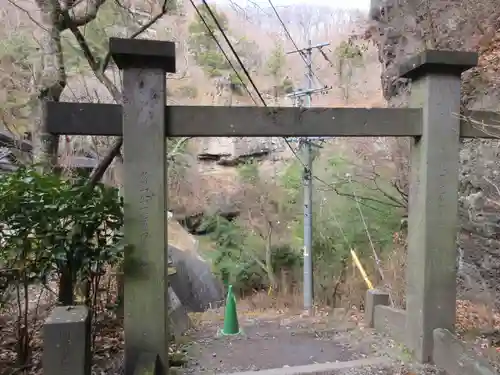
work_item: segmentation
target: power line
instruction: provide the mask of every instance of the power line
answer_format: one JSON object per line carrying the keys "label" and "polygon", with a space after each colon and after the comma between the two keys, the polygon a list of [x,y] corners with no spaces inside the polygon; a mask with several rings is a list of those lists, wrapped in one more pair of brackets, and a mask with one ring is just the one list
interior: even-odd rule
{"label": "power line", "polygon": [[[292,43],[294,47],[297,52],[301,51],[291,35],[291,34],[285,24],[279,13],[273,3],[272,0],[268,0],[268,1],[274,12],[274,13],[282,26],[288,38]],[[299,53],[299,54],[307,66],[308,62],[307,57],[302,54],[304,53]],[[312,73],[318,82],[322,85],[323,85],[317,75],[313,72]]]}
{"label": "power line", "polygon": [[[238,54],[221,25],[215,14],[206,0],[202,0],[203,4],[207,9],[216,26],[231,50],[239,64],[258,96],[264,107],[268,107],[266,102]],[[195,5],[193,0],[190,0],[191,3],[207,29],[231,67],[256,105],[257,104],[256,100],[250,93],[250,91],[242,79],[234,65],[231,62],[228,56],[217,39],[213,31],[203,17],[197,6]],[[286,137],[282,137],[288,147],[294,156],[304,168],[307,168],[306,164],[302,161],[297,152]],[[305,62],[307,63],[307,59],[303,56]],[[295,46],[297,46],[294,41],[293,42]],[[297,51],[301,51],[298,48]],[[285,28],[287,27],[283,24]]]}
{"label": "power line", "polygon": [[[311,53],[312,49],[317,48],[324,54],[321,48],[329,43],[313,46],[309,42],[309,47],[299,50],[276,10],[271,0],[268,1],[271,5],[296,49],[303,58],[308,70],[308,77],[309,89],[298,93],[297,97],[305,95],[309,98],[308,103],[310,107],[310,96],[319,89],[312,89],[312,78],[315,74],[312,70],[312,58]],[[312,197],[310,193],[312,192],[312,179],[317,180],[327,186],[332,186],[323,180],[312,174],[312,166],[311,149],[308,150],[309,157],[306,164],[301,159],[286,137],[282,137],[296,158],[304,168],[304,180],[308,179],[309,189],[309,196],[307,200],[307,214],[303,215],[312,218]],[[265,108],[267,104],[242,61],[206,0],[202,0],[215,23],[238,62],[260,99]],[[257,104],[238,72],[230,60],[207,23],[192,0],[189,0],[202,20],[205,26],[228,62],[238,77],[255,104]],[[306,290],[304,297],[305,307],[309,307],[312,313],[312,299],[313,295],[312,284],[312,265],[310,263],[308,272],[310,277],[309,282],[309,295],[306,302]],[[312,259],[310,251],[312,248],[312,223],[310,223],[308,244],[304,247],[309,247],[309,258]],[[345,233],[336,218],[334,218],[345,240],[347,240]],[[306,147],[310,149],[311,143],[307,138],[305,141]],[[303,55],[303,51],[307,51],[307,57]],[[326,55],[325,58],[329,61]],[[325,85],[324,91],[327,87]]]}
{"label": "power line", "polygon": [[[219,22],[216,16],[206,1],[207,0],[203,0],[203,3],[225,40],[241,67],[260,99],[264,107],[269,107],[257,87],[249,73],[233,46]],[[189,0],[211,36],[235,73],[249,95],[253,102],[257,105],[257,102],[253,96],[237,70],[234,66],[210,27],[195,4],[193,0]],[[296,159],[303,164],[300,158],[288,140],[283,137],[285,142],[292,152]]]}
{"label": "power line", "polygon": [[[225,40],[238,62],[241,68],[249,80],[253,87],[263,104],[267,107],[267,105],[263,97],[258,89],[249,73],[241,59],[238,54],[234,48],[227,35],[220,24],[216,16],[209,5],[206,0],[202,0],[203,4],[207,9],[209,13]],[[190,0],[193,4],[194,6],[193,0]]]}
{"label": "power line", "polygon": [[[232,44],[214,13],[206,0],[202,0],[203,4],[207,9],[217,28],[220,32],[234,55],[243,71],[252,85],[264,107],[268,107],[268,106],[262,95],[253,80],[241,59]],[[256,101],[250,93],[250,91],[244,82],[222,47],[212,30],[202,16],[197,6],[195,5],[193,0],[189,0],[200,17],[211,36],[216,42],[218,47],[221,51],[233,70],[237,75],[245,89],[249,94],[253,101],[257,105]],[[282,137],[296,159],[304,166],[304,164],[288,140],[284,137]]]}
{"label": "power line", "polygon": [[[291,34],[285,24],[278,12],[272,1],[273,0],[268,0],[269,3],[282,26],[288,38],[292,43],[295,49],[295,50],[299,51],[300,50],[298,46],[292,37]],[[307,61],[305,57],[301,54],[300,54],[306,64],[307,64]]]}
{"label": "power line", "polygon": [[217,45],[226,60],[235,73],[237,77],[243,85],[248,94],[254,103],[257,104],[257,103],[247,86],[245,84],[242,78],[230,59],[222,47],[220,43],[216,37],[212,29],[211,29],[201,13],[198,8],[195,4],[193,0],[190,1],[196,12],[199,17],[203,23],[210,35]]}
{"label": "power line", "polygon": [[[252,85],[264,107],[268,107],[266,102],[238,54],[221,25],[215,14],[206,0],[202,0],[203,4],[207,9],[217,28],[222,35],[238,62],[241,68]],[[257,105],[255,98],[250,93],[250,91],[242,79],[237,70],[230,60],[228,56],[217,39],[213,31],[203,17],[197,6],[195,5],[193,0],[189,0],[202,20],[205,26],[228,62],[231,67],[254,102]],[[290,142],[286,137],[282,137],[288,147],[296,159],[302,166],[304,168],[308,168],[302,160]],[[301,54],[305,62],[307,63],[306,57]],[[294,45],[297,47],[296,43],[291,39]],[[271,1],[274,11],[276,9]],[[286,26],[282,23],[283,26],[286,30]],[[277,16],[281,19],[276,11]],[[298,47],[296,51],[300,51]],[[316,175],[312,178],[316,179]]]}

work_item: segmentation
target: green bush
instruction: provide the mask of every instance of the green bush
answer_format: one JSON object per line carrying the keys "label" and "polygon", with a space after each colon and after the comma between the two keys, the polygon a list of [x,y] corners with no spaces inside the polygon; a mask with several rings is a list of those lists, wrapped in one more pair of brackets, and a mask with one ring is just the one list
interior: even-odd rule
{"label": "green bush", "polygon": [[59,276],[59,303],[66,305],[74,304],[76,283],[90,280],[101,275],[105,266],[119,261],[123,255],[118,245],[122,235],[120,231],[123,223],[122,202],[117,189],[98,184],[90,190],[85,184],[85,180],[79,179],[72,181],[50,174],[42,174],[32,168],[21,168],[15,172],[0,175],[0,240],[2,244],[0,251],[0,261],[3,265],[2,282],[3,287],[11,286],[21,281],[30,284],[44,281],[55,271]]}
{"label": "green bush", "polygon": [[123,253],[119,245],[122,235],[120,231],[123,223],[122,202],[116,189],[99,184],[92,188],[88,187],[82,179],[66,180],[56,175],[39,173],[33,168],[21,168],[14,172],[0,175],[0,302],[5,303],[14,302],[17,307],[16,332],[19,343],[17,353],[18,364],[25,365],[29,359],[32,328],[29,323],[29,287],[34,284],[46,285],[50,277],[58,275],[58,303],[64,305],[75,305],[75,288],[79,281],[88,285],[84,302],[92,308],[97,298],[99,281],[107,266],[115,264],[122,259]]}
{"label": "green bush", "polygon": [[[352,172],[352,165],[345,161],[340,154],[333,154],[329,158],[321,157],[317,162],[328,162],[321,180],[327,183],[331,180],[331,186],[315,180],[313,199],[313,239],[312,248],[314,267],[316,297],[322,302],[333,303],[332,294],[347,265],[351,263],[350,249],[355,249],[361,261],[369,272],[375,266],[372,256],[372,244],[381,257],[392,245],[392,235],[400,226],[401,209],[392,205],[383,194],[398,192],[391,190],[390,180],[377,181],[376,185],[368,178],[360,183],[338,183],[348,172]],[[268,288],[270,282],[266,271],[262,265],[265,261],[265,240],[252,232],[244,222],[244,217],[233,222],[215,215],[205,220],[204,226],[215,245],[215,250],[210,253],[215,273],[225,282],[233,284],[235,289],[243,293]],[[303,263],[303,220],[302,165],[294,160],[283,172],[278,186],[272,188],[281,189],[279,202],[264,200],[270,205],[276,203],[273,219],[286,219],[286,224],[290,229],[292,235],[280,236],[278,245],[273,243],[271,253],[271,264],[276,276],[280,269],[287,268],[292,270],[292,274],[301,276]],[[239,174],[243,182],[257,189],[258,178],[258,165],[252,161],[239,166]],[[369,239],[361,214],[366,223],[371,240]],[[359,199],[359,208],[354,197],[354,193]],[[338,190],[339,194],[332,188],[339,184]],[[370,275],[373,282],[377,281]]]}
{"label": "green bush", "polygon": [[[347,183],[339,192],[348,196],[339,195],[330,187],[315,179],[314,184],[315,188],[313,196],[313,238],[312,251],[313,255],[316,295],[319,299],[328,300],[333,289],[335,281],[344,271],[345,265],[350,263],[350,248],[355,249],[363,264],[369,269],[374,265],[372,254],[371,245],[356,202],[352,197],[353,191],[359,199],[360,206],[370,234],[373,245],[380,254],[392,246],[392,234],[399,229],[401,213],[400,209],[389,204],[385,204],[383,193],[367,179],[363,184]],[[286,193],[284,197],[287,203],[296,207],[296,219],[290,224],[293,228],[294,235],[291,241],[294,248],[301,248],[303,243],[302,186],[301,182],[302,166],[299,162],[293,162],[286,170],[282,177],[282,185]],[[332,186],[339,182],[339,176],[343,176],[351,170],[351,166],[338,153],[330,156],[327,169],[328,174],[321,176],[321,180],[327,183],[331,180]],[[363,201],[363,198],[373,198],[379,201]],[[385,182],[387,186],[386,192],[390,192],[389,180]],[[378,182],[380,188],[383,182]]]}
{"label": "green bush", "polygon": [[[255,290],[269,289],[269,279],[267,274],[257,260],[264,261],[262,249],[256,249],[252,246],[255,242],[248,240],[251,235],[237,224],[230,221],[220,216],[213,216],[205,219],[202,225],[203,229],[208,232],[211,239],[215,245],[215,249],[207,254],[212,262],[214,274],[220,278],[225,285],[232,284],[236,292],[240,294],[248,294]],[[275,272],[285,267],[290,268],[300,264],[301,260],[297,253],[290,247],[286,245],[272,247],[272,267]]]}

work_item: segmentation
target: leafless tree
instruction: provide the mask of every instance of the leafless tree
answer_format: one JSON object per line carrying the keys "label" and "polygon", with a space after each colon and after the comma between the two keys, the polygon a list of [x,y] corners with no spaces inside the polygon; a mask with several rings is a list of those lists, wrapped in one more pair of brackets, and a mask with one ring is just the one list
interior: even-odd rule
{"label": "leafless tree", "polygon": [[269,179],[258,176],[254,176],[244,184],[245,193],[242,204],[242,210],[240,218],[241,224],[249,230],[252,234],[257,236],[262,243],[264,251],[264,261],[255,250],[250,248],[245,249],[246,254],[253,258],[268,275],[270,286],[275,290],[278,286],[278,279],[273,268],[272,257],[273,247],[282,243],[285,236],[288,230],[289,217],[290,213],[287,210],[280,202],[281,189]]}
{"label": "leafless tree", "polygon": [[[110,61],[109,52],[102,58],[96,55],[90,46],[85,35],[85,27],[96,19],[101,8],[106,4],[108,0],[35,0],[36,8],[29,6],[30,2],[8,0],[10,7],[25,15],[32,22],[31,26],[38,44],[38,55],[33,66],[33,72],[36,98],[31,115],[33,123],[32,129],[34,149],[33,148],[34,161],[48,168],[54,167],[58,161],[59,138],[48,132],[41,113],[44,101],[59,101],[63,91],[68,84],[62,41],[66,32],[71,32],[88,64],[88,68],[107,90],[115,102],[121,102],[121,93],[119,88],[112,80],[106,70]],[[175,8],[175,2],[171,0],[165,0],[161,3],[148,2],[149,8],[157,12],[145,21],[138,24],[133,33],[129,37],[134,38],[144,33],[169,11]],[[94,184],[100,180],[115,157],[119,155],[123,139],[118,138],[110,148],[90,177],[89,184]],[[136,9],[128,8],[129,4],[123,4],[117,1],[118,6],[136,13]],[[179,147],[186,141],[180,139]],[[176,152],[178,147],[174,147],[172,151]]]}

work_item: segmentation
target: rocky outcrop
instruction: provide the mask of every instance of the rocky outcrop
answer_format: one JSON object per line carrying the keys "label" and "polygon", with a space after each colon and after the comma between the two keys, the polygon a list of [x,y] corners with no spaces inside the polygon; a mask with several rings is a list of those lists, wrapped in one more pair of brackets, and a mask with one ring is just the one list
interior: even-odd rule
{"label": "rocky outcrop", "polygon": [[217,164],[227,166],[235,166],[248,160],[252,159],[268,157],[271,153],[283,148],[282,142],[278,139],[266,137],[243,138],[241,137],[208,137],[201,140],[201,148],[197,156],[198,160],[207,161],[215,161]]}
{"label": "rocky outcrop", "polygon": [[[415,0],[404,2],[393,0],[376,0],[373,4],[370,14],[372,22],[367,35],[377,44],[382,71],[381,79],[384,95],[391,106],[405,105],[405,95],[408,82],[395,76],[394,67],[408,57],[425,48],[461,50],[478,50],[480,54],[480,67],[464,73],[462,103],[466,109],[500,110],[500,91],[497,68],[500,50],[500,11],[493,0],[465,1],[436,0],[423,2]],[[500,270],[500,218],[499,212],[500,192],[500,161],[497,141],[467,140],[463,144],[460,154],[460,233],[458,247],[458,258],[461,290],[469,296],[491,301],[495,291],[499,292]],[[478,22],[467,22],[473,19]]]}
{"label": "rocky outcrop", "polygon": [[169,255],[176,270],[176,273],[170,277],[170,284],[182,303],[188,310],[195,312],[202,312],[210,308],[214,308],[222,304],[224,297],[222,284],[215,277],[212,273],[211,263],[206,260],[197,252],[192,252],[188,250],[182,250],[169,245]]}
{"label": "rocky outcrop", "polygon": [[434,0],[428,1],[408,0],[403,2],[396,0],[373,0],[370,12],[371,24],[367,35],[377,44],[379,53],[379,60],[382,66],[381,80],[384,96],[387,100],[392,101],[394,97],[400,95],[408,82],[396,76],[394,68],[403,61],[417,52],[424,49],[469,50],[473,47],[467,35],[472,33],[471,28],[466,21],[466,10],[464,10],[464,1],[452,0]]}
{"label": "rocky outcrop", "polygon": [[168,291],[168,300],[169,298],[168,307],[169,311],[168,314],[170,322],[170,331],[176,339],[180,338],[191,326],[191,321],[188,314],[185,306],[181,302],[173,288],[169,286]]}
{"label": "rocky outcrop", "polygon": [[216,306],[223,300],[223,289],[221,283],[212,273],[211,263],[201,255],[198,242],[193,236],[188,233],[173,219],[169,219],[168,232],[168,240],[169,244],[168,249],[169,257],[176,272],[169,277],[170,285],[183,306],[190,311],[201,312],[211,307]]}
{"label": "rocky outcrop", "polygon": [[241,179],[241,167],[248,161],[255,162],[259,173],[267,178],[275,178],[285,167],[288,161],[295,157],[282,138],[257,137],[253,138],[233,137],[206,137],[208,138],[192,139],[189,145],[189,169],[185,168],[182,177],[177,179],[176,186],[172,186],[169,191],[173,192],[169,202],[174,218],[183,224],[193,234],[198,233],[198,228],[204,216],[217,214],[230,219],[238,215],[242,208],[248,201],[247,195]]}

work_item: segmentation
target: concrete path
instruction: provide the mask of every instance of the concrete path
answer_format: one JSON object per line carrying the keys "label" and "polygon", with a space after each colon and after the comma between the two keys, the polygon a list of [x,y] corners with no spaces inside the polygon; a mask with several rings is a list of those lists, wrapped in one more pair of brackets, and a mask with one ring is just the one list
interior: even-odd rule
{"label": "concrete path", "polygon": [[436,368],[413,365],[404,349],[388,338],[376,334],[370,330],[366,330],[359,324],[344,317],[339,317],[334,314],[311,318],[290,314],[260,314],[240,313],[240,322],[244,335],[225,337],[217,333],[223,325],[223,311],[213,311],[210,318],[204,317],[196,330],[190,333],[188,354],[190,358],[188,365],[182,372],[186,374],[222,374],[248,372],[258,375],[333,374],[343,375],[394,374],[405,374],[411,370],[415,374],[436,374]]}

